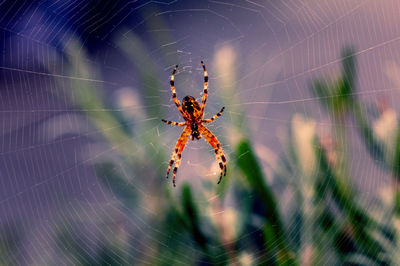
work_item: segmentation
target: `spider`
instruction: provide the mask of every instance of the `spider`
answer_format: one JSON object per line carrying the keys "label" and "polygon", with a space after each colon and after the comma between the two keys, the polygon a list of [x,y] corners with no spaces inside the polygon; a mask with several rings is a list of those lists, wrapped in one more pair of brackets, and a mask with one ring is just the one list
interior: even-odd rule
{"label": "spider", "polygon": [[166,123],[166,124],[185,127],[180,136],[176,144],[175,149],[171,158],[167,172],[166,178],[168,178],[169,173],[175,161],[175,166],[173,170],[173,186],[176,187],[175,180],[177,171],[181,162],[181,156],[190,135],[192,141],[200,139],[202,134],[205,139],[214,149],[219,166],[221,170],[218,184],[220,183],[223,175],[226,176],[226,160],[220,143],[210,130],[206,128],[203,124],[210,123],[220,116],[224,110],[224,107],[215,115],[209,119],[203,119],[205,106],[208,93],[208,75],[203,61],[201,61],[204,73],[204,86],[201,106],[192,95],[184,97],[181,104],[177,98],[174,83],[174,78],[178,65],[175,66],[170,79],[170,85],[172,93],[172,98],[175,103],[185,122],[173,122],[162,119],[162,122]]}

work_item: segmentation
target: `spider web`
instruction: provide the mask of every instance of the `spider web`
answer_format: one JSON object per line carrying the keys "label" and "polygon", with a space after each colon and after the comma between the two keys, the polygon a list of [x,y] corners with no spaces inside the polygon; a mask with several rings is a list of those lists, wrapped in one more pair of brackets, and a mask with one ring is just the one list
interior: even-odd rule
{"label": "spider web", "polygon": [[[270,185],[282,190],[280,208],[286,212],[294,196],[281,187],[283,181],[275,179],[280,156],[285,153],[281,137],[289,130],[295,112],[315,121],[318,135],[325,136],[341,122],[332,120],[310,89],[313,79],[339,76],[342,59],[339,53],[345,44],[356,47],[357,69],[357,97],[369,105],[384,97],[390,107],[396,109],[397,90],[396,77],[400,31],[396,26],[400,9],[396,0],[381,2],[368,0],[306,1],[182,1],[71,1],[4,1],[0,2],[1,70],[1,151],[0,216],[2,238],[7,240],[2,248],[10,257],[3,263],[39,264],[91,262],[98,259],[98,251],[104,248],[100,243],[109,242],[121,247],[117,253],[121,263],[159,263],[164,259],[156,257],[159,246],[173,250],[189,249],[177,261],[184,265],[191,260],[190,254],[197,254],[195,243],[171,240],[175,235],[184,239],[184,231],[170,231],[157,227],[161,213],[173,203],[180,209],[180,188],[186,183],[192,187],[195,201],[203,211],[200,216],[209,218],[216,223],[236,224],[242,214],[237,202],[230,201],[230,196],[219,202],[220,192],[214,187],[219,175],[219,168],[211,147],[204,141],[188,141],[177,176],[177,189],[172,189],[172,179],[164,180],[164,174],[182,128],[165,125],[160,120],[183,121],[171,99],[169,77],[175,64],[180,64],[175,80],[178,99],[188,95],[201,99],[203,83],[200,61],[205,60],[210,79],[205,115],[208,119],[225,106],[225,113],[208,126],[221,142],[229,162],[228,187],[240,176],[240,170],[234,165],[236,140],[243,134],[250,138]],[[343,126],[350,134],[343,153],[350,153],[347,164],[361,197],[360,202],[367,202],[376,197],[380,189],[391,183],[390,175],[370,158],[351,120],[344,120]],[[253,263],[263,254],[238,246],[237,253],[242,264]],[[232,241],[235,237],[244,242],[252,240],[253,235],[235,236],[236,226],[227,226]],[[334,142],[341,143],[343,139],[334,137]]]}

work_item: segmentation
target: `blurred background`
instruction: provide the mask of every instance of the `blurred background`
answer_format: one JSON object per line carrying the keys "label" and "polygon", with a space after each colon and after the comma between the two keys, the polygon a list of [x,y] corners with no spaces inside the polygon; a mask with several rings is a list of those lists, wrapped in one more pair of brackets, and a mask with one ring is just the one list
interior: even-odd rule
{"label": "blurred background", "polygon": [[[398,125],[400,77],[400,5],[398,1],[325,0],[169,1],[6,1],[0,2],[0,265],[45,265],[240,265],[400,265],[400,129]],[[165,125],[161,120],[183,121],[171,98],[169,78],[175,65],[180,64],[175,80],[178,100],[189,94],[201,100],[203,86],[201,59],[205,62],[209,75],[209,92],[205,114],[208,119],[225,106],[225,113],[207,127],[219,138],[228,161],[227,175],[218,186],[219,167],[210,144],[204,141],[189,141],[183,153],[175,189],[165,176],[169,161],[182,128]]]}

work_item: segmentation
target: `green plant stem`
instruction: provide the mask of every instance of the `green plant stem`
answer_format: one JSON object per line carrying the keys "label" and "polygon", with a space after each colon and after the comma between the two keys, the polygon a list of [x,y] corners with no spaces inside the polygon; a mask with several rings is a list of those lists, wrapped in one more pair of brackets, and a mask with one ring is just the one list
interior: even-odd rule
{"label": "green plant stem", "polygon": [[241,140],[237,146],[237,164],[247,179],[248,182],[258,195],[267,210],[264,214],[266,220],[265,220],[263,229],[267,250],[269,254],[273,254],[273,250],[276,249],[276,260],[279,265],[297,265],[289,249],[286,242],[286,237],[281,220],[277,204],[272,192],[265,183],[263,173],[254,153],[248,140]]}
{"label": "green plant stem", "polygon": [[371,238],[368,233],[370,228],[373,228],[377,226],[376,222],[373,220],[355,203],[354,198],[355,192],[351,189],[351,185],[348,178],[344,178],[343,176],[338,176],[338,172],[333,169],[329,164],[324,151],[320,148],[316,148],[320,159],[320,164],[321,174],[323,174],[326,183],[322,187],[328,187],[331,191],[333,198],[340,208],[342,210],[346,213],[353,233],[355,242],[364,253],[373,258],[379,258],[380,249],[378,243]]}

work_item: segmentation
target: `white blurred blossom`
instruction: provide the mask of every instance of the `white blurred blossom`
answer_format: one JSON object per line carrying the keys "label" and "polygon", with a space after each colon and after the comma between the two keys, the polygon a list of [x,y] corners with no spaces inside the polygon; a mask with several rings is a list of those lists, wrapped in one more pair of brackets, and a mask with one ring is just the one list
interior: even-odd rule
{"label": "white blurred blossom", "polygon": [[244,266],[248,266],[255,265],[255,263],[253,263],[254,259],[253,255],[247,252],[242,252],[239,256],[239,265]]}
{"label": "white blurred blossom", "polygon": [[313,201],[315,190],[314,190],[316,159],[314,148],[314,141],[316,134],[316,121],[309,119],[307,119],[300,114],[294,114],[291,127],[292,129],[292,136],[293,148],[298,164],[300,180],[299,178],[299,188],[302,200],[302,210],[304,218],[304,223],[302,227],[301,248],[302,256],[301,254],[302,265],[311,265],[311,260],[313,252],[312,241],[311,237],[312,233],[311,229],[314,223],[313,221],[315,214],[315,210]]}
{"label": "white blurred blossom", "polygon": [[222,239],[226,242],[232,242],[236,237],[238,233],[241,226],[239,216],[237,210],[231,207],[223,207],[219,206],[220,202],[212,200],[214,201],[212,203],[209,207],[207,211],[207,216],[211,217],[213,223],[217,225],[221,231]]}
{"label": "white blurred blossom", "polygon": [[238,232],[238,215],[237,211],[233,208],[226,208],[224,212],[223,211],[221,219],[222,218],[224,222],[224,237],[228,240],[234,240]]}
{"label": "white blurred blossom", "polygon": [[394,190],[392,185],[384,185],[386,186],[382,186],[378,191],[378,194],[379,198],[385,207],[389,208],[393,205],[394,199]]}
{"label": "white blurred blossom", "polygon": [[316,124],[314,120],[304,118],[301,114],[295,114],[292,120],[293,139],[296,156],[299,162],[299,165],[303,174],[307,176],[311,176],[314,170],[316,163],[314,148],[314,141],[316,129]]}
{"label": "white blurred blossom", "polygon": [[392,158],[395,151],[395,144],[398,125],[396,112],[392,109],[388,108],[383,111],[381,115],[377,120],[373,122],[373,131],[375,135],[384,145],[386,149],[388,158]]}
{"label": "white blurred blossom", "polygon": [[[216,67],[216,73],[218,76],[219,86],[221,86],[221,89],[230,90],[234,88],[235,76],[235,68],[236,54],[234,51],[233,47],[229,46],[230,45],[226,45],[219,48],[216,52],[214,59],[214,64]],[[225,94],[229,95],[235,92],[232,91],[225,91]]]}
{"label": "white blurred blossom", "polygon": [[122,110],[124,115],[128,119],[142,120],[145,119],[145,115],[142,110],[141,99],[140,101],[140,96],[137,91],[131,88],[125,87],[116,91],[115,96],[118,105]]}
{"label": "white blurred blossom", "polygon": [[262,165],[266,165],[265,166],[262,170],[266,173],[266,177],[269,183],[273,183],[274,173],[278,171],[279,160],[278,156],[274,153],[274,151],[264,145],[260,144],[259,145],[254,146],[257,157],[261,159],[262,163]]}
{"label": "white blurred blossom", "polygon": [[311,244],[308,244],[303,248],[301,256],[301,264],[305,266],[312,265],[313,252],[313,248]]}

